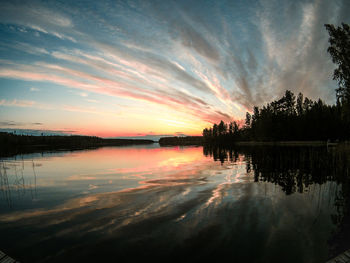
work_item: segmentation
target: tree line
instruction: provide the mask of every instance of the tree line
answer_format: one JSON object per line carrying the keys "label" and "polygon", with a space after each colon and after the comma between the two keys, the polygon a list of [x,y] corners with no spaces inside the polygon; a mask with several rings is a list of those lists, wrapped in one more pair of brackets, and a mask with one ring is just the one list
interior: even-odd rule
{"label": "tree line", "polygon": [[347,139],[349,136],[347,123],[342,119],[342,107],[340,104],[334,105],[328,105],[321,100],[314,101],[304,96],[301,92],[296,97],[292,91],[287,90],[282,98],[273,101],[260,108],[255,106],[252,115],[247,111],[244,125],[240,127],[236,121],[231,122],[227,124],[222,121],[210,128],[203,129],[203,135],[206,141],[228,142],[253,140],[262,141],[295,140],[326,140]]}
{"label": "tree line", "polygon": [[337,101],[335,105],[328,105],[320,99],[314,101],[306,97],[301,92],[296,96],[292,91],[286,90],[284,96],[261,107],[254,106],[252,114],[247,111],[244,125],[240,125],[235,121],[228,123],[224,123],[223,121],[203,130],[203,137],[206,142],[224,143],[249,140],[264,141],[293,140],[345,140],[350,138],[350,29],[349,25],[343,23],[341,27],[335,27],[329,24],[325,25],[330,37],[328,52],[331,56],[333,61],[338,67],[334,70],[333,77],[338,83],[336,94]]}
{"label": "tree line", "polygon": [[13,134],[4,132],[0,132],[0,157],[7,156],[12,156],[17,154],[46,151],[51,150],[72,150],[94,148],[105,146],[123,146],[127,145],[150,144],[155,142],[151,140],[135,139],[106,139],[94,136],[84,136],[76,135],[62,136],[56,135],[42,136],[20,135]]}

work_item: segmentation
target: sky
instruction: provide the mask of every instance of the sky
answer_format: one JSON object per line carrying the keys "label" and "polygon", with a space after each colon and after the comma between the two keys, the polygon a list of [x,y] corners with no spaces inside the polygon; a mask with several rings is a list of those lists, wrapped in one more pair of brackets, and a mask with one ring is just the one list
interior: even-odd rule
{"label": "sky", "polygon": [[335,67],[327,51],[329,36],[323,24],[330,23],[339,26],[341,22],[350,23],[350,2],[346,0],[275,1],[271,0],[251,1],[247,0],[227,1],[146,1],[32,1],[0,1],[0,128],[73,134],[93,135],[105,137],[184,135],[200,135],[203,129],[222,120],[226,122],[244,119],[246,112],[282,96],[287,89],[313,99],[321,98],[328,103],[334,103],[336,83],[331,77]]}

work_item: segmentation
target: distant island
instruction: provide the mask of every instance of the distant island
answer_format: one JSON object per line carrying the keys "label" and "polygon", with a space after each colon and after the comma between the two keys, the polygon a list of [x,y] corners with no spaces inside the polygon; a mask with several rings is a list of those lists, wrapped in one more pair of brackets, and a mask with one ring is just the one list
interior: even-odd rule
{"label": "distant island", "polygon": [[4,132],[0,132],[0,156],[10,156],[22,153],[56,150],[74,150],[90,148],[95,148],[105,146],[119,146],[134,145],[151,144],[156,143],[152,140],[138,139],[106,139],[94,136],[64,135],[61,136],[57,135],[42,136],[24,135],[20,135]]}
{"label": "distant island", "polygon": [[178,145],[182,146],[197,145],[203,145],[204,141],[204,140],[203,136],[187,136],[185,137],[164,137],[159,139],[159,144],[162,146],[171,146]]}

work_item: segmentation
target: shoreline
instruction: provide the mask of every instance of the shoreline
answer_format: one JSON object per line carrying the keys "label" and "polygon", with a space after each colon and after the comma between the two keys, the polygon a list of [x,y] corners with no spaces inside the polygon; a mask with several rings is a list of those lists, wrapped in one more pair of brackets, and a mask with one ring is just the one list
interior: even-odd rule
{"label": "shoreline", "polygon": [[157,143],[153,140],[137,139],[107,139],[89,136],[40,136],[20,135],[16,135],[8,133],[0,133],[0,145],[2,146],[0,150],[0,157],[7,157],[19,154],[53,151],[70,151],[88,149],[111,146],[121,146],[142,145],[152,144]]}
{"label": "shoreline", "polygon": [[335,142],[315,140],[308,140],[302,141],[304,140],[292,141],[240,141],[230,142],[232,141],[224,142],[206,142],[203,137],[199,136],[192,136],[190,137],[165,137],[160,139],[159,142],[160,146],[201,146],[208,145],[221,146],[225,147],[230,146],[234,147],[235,146],[322,146],[333,147],[339,145],[350,145],[349,141],[341,142]]}

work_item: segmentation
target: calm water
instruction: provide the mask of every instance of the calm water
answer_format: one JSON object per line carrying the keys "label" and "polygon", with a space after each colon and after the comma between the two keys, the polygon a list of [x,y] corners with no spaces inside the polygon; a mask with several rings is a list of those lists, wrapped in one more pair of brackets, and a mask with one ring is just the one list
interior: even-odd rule
{"label": "calm water", "polygon": [[324,262],[331,254],[335,246],[331,241],[336,239],[347,213],[349,181],[347,175],[349,171],[348,154],[335,149],[317,148],[277,148],[265,147],[238,149],[226,149],[195,147],[159,147],[155,144],[150,146],[114,147],[101,148],[93,150],[26,155],[0,160],[0,249],[22,262],[100,261],[108,258],[111,262],[130,261],[137,259],[196,261],[229,259],[236,262]]}

